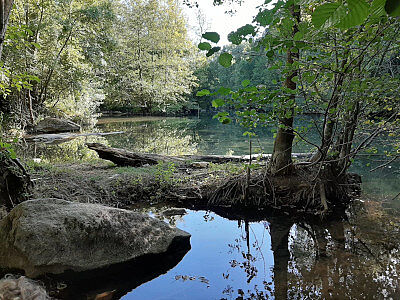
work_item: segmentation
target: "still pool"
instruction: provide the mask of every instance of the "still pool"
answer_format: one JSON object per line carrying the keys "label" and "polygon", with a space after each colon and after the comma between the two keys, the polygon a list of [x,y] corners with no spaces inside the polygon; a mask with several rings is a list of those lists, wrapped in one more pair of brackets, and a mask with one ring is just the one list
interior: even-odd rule
{"label": "still pool", "polygon": [[[398,196],[400,183],[399,163],[390,164],[373,172],[369,172],[383,162],[382,154],[390,147],[383,138],[376,141],[374,153],[364,153],[354,162],[352,170],[363,176],[363,195],[346,213],[334,220],[291,220],[286,216],[271,216],[254,219],[244,219],[218,215],[214,212],[200,211],[189,211],[185,216],[162,218],[159,207],[138,208],[139,210],[166,221],[191,234],[191,249],[177,265],[164,274],[137,287],[124,287],[124,291],[130,291],[121,299],[400,299],[399,265],[400,261],[400,200]],[[181,118],[124,118],[102,119],[94,130],[100,132],[125,131],[121,134],[98,137],[83,137],[61,143],[49,145],[40,143],[26,145],[20,156],[34,158],[53,164],[68,162],[96,161],[96,154],[85,146],[85,142],[100,142],[115,147],[136,151],[175,155],[184,154],[229,154],[240,155],[249,153],[249,142],[243,135],[244,129],[235,124],[224,126],[209,117],[199,119]],[[273,145],[273,135],[269,129],[260,129],[258,138],[254,139],[252,152],[271,153]],[[297,140],[294,152],[309,152],[311,147]],[[319,138],[310,132],[310,140]],[[360,202],[364,202],[364,207],[360,208]]]}

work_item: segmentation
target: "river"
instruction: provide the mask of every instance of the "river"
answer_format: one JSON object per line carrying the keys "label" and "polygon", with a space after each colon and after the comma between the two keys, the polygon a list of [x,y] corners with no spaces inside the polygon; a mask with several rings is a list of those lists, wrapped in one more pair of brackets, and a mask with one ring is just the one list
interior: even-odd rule
{"label": "river", "polygon": [[[363,195],[343,216],[335,220],[317,222],[304,220],[291,221],[283,216],[268,216],[261,220],[234,220],[206,211],[189,211],[185,216],[164,218],[159,213],[162,207],[142,207],[138,209],[168,222],[192,234],[191,242],[192,248],[178,265],[163,275],[138,287],[125,295],[122,299],[342,299],[400,299],[400,245],[386,236],[399,231],[400,199],[395,197],[399,192],[400,181],[399,164],[392,164],[373,172],[369,171],[382,163],[384,151],[389,148],[383,137],[375,143],[374,153],[363,153],[353,165],[352,171],[362,175],[363,185]],[[247,131],[236,124],[222,125],[210,117],[198,118],[122,118],[100,119],[96,130],[102,132],[122,131],[126,133],[101,137],[82,137],[64,143],[49,145],[40,144],[26,146],[30,149],[29,155],[41,160],[56,163],[68,161],[88,161],[97,159],[95,154],[84,146],[85,142],[99,141],[114,147],[137,151],[176,155],[181,154],[230,154],[239,155],[248,154],[250,144],[242,132]],[[273,145],[273,133],[267,128],[257,130],[258,137],[253,140],[253,152],[271,153]],[[293,152],[309,152],[310,146],[297,141]],[[310,132],[311,139],[317,138]]]}

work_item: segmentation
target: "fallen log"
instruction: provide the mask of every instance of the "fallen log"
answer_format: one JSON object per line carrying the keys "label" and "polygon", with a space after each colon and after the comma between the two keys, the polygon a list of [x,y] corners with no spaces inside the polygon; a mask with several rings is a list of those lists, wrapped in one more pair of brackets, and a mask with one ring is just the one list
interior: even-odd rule
{"label": "fallen log", "polygon": [[166,162],[181,162],[185,159],[180,159],[176,157],[173,157],[155,154],[137,153],[129,151],[122,149],[109,147],[105,145],[98,143],[86,143],[88,148],[97,152],[100,158],[111,161],[116,164],[122,166],[126,166],[139,167],[147,164],[152,165],[158,164],[159,161]]}
{"label": "fallen log", "polygon": [[[169,162],[180,163],[189,161],[214,163],[243,162],[250,161],[250,155],[240,156],[208,155],[194,155],[172,156],[168,156],[156,154],[142,153],[133,152],[122,149],[109,147],[99,143],[87,143],[88,148],[97,152],[100,158],[112,161],[117,165],[139,167],[147,164],[154,165],[161,161],[162,162]],[[268,160],[271,156],[271,154],[257,154],[251,156],[252,161],[263,161]],[[294,153],[293,157],[300,159],[310,157],[311,154],[307,153]]]}

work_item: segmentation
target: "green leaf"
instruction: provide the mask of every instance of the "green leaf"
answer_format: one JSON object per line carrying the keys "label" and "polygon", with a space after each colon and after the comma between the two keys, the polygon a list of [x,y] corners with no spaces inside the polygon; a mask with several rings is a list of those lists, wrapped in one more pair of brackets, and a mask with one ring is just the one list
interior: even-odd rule
{"label": "green leaf", "polygon": [[243,81],[242,81],[241,85],[244,87],[246,87],[251,83],[250,80],[245,80]]}
{"label": "green leaf", "polygon": [[216,108],[223,106],[225,103],[226,102],[222,99],[216,99],[212,101],[212,106]]}
{"label": "green leaf", "polygon": [[224,95],[228,95],[231,91],[231,89],[223,87],[221,87],[218,91],[219,94]]}
{"label": "green leaf", "polygon": [[327,26],[333,25],[338,22],[339,22],[339,18],[337,16],[338,11],[340,7],[344,7],[339,3],[334,2],[336,3],[326,3],[317,7],[312,15],[312,21],[313,25],[317,28],[321,28],[323,25],[330,24]]}
{"label": "green leaf", "polygon": [[210,91],[206,89],[204,89],[202,90],[197,92],[196,95],[196,96],[200,97],[210,95]]}
{"label": "green leaf", "polygon": [[223,118],[219,121],[223,124],[230,124],[232,120],[230,118],[226,117]]}
{"label": "green leaf", "polygon": [[207,42],[201,42],[203,43],[199,43],[198,48],[201,50],[205,50],[207,51],[211,49],[211,45]]}
{"label": "green leaf", "polygon": [[239,28],[235,31],[230,33],[228,36],[228,41],[236,45],[238,45],[245,39],[244,37],[251,34],[253,36],[256,34],[254,25],[247,24]]}
{"label": "green leaf", "polygon": [[343,16],[340,16],[340,23],[336,24],[338,25],[336,26],[342,29],[348,29],[352,27],[357,26],[363,23],[367,17],[369,13],[369,5],[363,0],[347,0],[348,8],[347,14]]}
{"label": "green leaf", "polygon": [[38,43],[34,42],[32,42],[32,44],[36,49],[40,49],[40,45]]}
{"label": "green leaf", "polygon": [[400,16],[400,1],[398,0],[387,0],[385,6],[385,11],[391,16]]}
{"label": "green leaf", "polygon": [[376,17],[380,17],[386,14],[385,8],[385,4],[386,0],[374,0],[370,8],[370,12],[371,16]]}
{"label": "green leaf", "polygon": [[209,57],[213,55],[215,53],[219,51],[220,51],[221,47],[215,47],[211,48],[207,53],[206,56]]}
{"label": "green leaf", "polygon": [[216,43],[218,43],[220,39],[220,35],[216,32],[207,32],[202,35],[203,38],[213,42]]}
{"label": "green leaf", "polygon": [[226,67],[226,68],[231,66],[232,65],[232,61],[233,57],[230,53],[224,52],[226,53],[222,53],[219,57],[219,62],[222,66]]}
{"label": "green leaf", "polygon": [[299,41],[303,38],[303,34],[300,32],[296,32],[293,38],[294,41]]}

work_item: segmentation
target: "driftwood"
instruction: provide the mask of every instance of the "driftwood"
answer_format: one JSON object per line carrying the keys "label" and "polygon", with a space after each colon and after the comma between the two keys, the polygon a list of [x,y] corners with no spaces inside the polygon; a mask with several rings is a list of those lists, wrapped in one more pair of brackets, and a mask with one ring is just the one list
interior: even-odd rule
{"label": "driftwood", "polygon": [[[164,162],[184,162],[189,161],[217,163],[240,162],[250,161],[250,155],[242,156],[234,156],[212,155],[194,155],[172,156],[168,156],[156,154],[138,153],[116,148],[109,147],[99,143],[87,143],[88,148],[97,152],[100,158],[112,161],[117,165],[139,167],[147,164],[152,165],[157,164],[159,161]],[[251,156],[252,161],[263,161],[268,160],[271,156],[271,154],[259,154]],[[307,153],[296,153],[292,156],[299,159],[306,158],[311,155]]]}
{"label": "driftwood", "polygon": [[122,166],[126,166],[139,167],[147,164],[152,165],[156,165],[159,161],[166,162],[173,162],[184,161],[184,159],[180,159],[176,157],[172,157],[154,154],[148,154],[131,152],[123,149],[109,147],[99,143],[87,143],[88,148],[97,152],[100,158],[111,161],[116,164]]}

